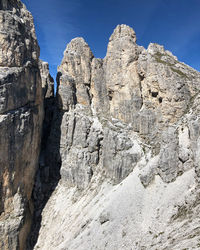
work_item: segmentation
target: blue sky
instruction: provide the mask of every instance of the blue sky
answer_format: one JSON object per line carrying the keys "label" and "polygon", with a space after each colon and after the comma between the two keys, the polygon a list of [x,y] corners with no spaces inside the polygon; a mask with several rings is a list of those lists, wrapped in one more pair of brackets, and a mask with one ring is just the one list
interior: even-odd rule
{"label": "blue sky", "polygon": [[38,39],[41,50],[41,59],[48,62],[50,66],[50,71],[55,80],[57,67],[61,62],[66,45],[75,37],[80,36],[84,37],[96,57],[104,58],[106,52],[108,40],[117,24],[126,24],[134,28],[136,32],[138,44],[147,47],[150,42],[155,42],[160,44],[177,56],[179,60],[184,62],[200,71],[200,0],[22,0],[33,15]]}

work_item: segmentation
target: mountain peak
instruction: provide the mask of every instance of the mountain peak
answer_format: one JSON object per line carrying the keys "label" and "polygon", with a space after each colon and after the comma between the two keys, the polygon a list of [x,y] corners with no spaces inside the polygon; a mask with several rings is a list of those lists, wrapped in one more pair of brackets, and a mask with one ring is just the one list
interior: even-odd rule
{"label": "mountain peak", "polygon": [[130,37],[135,43],[136,41],[136,36],[135,32],[130,26],[123,24],[119,25],[117,25],[117,26],[114,30],[109,40],[110,41],[126,37]]}

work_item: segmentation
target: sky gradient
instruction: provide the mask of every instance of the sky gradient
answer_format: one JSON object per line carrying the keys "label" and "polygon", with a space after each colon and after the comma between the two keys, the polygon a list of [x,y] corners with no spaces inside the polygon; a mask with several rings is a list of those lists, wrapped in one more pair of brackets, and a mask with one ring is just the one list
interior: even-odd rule
{"label": "sky gradient", "polygon": [[33,15],[38,39],[41,51],[40,55],[41,59],[48,62],[50,66],[50,72],[55,79],[58,66],[61,62],[66,45],[75,37],[83,37],[89,45],[95,57],[104,58],[106,54],[108,40],[114,29],[118,24],[126,24],[130,26],[135,30],[137,38],[137,44],[147,47],[150,42],[158,43],[164,45],[165,49],[170,50],[181,61],[200,71],[200,0],[22,0]]}

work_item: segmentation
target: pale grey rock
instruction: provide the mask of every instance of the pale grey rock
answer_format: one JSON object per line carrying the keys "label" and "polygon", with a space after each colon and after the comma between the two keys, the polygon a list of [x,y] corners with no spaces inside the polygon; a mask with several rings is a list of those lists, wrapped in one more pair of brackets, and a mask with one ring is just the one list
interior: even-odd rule
{"label": "pale grey rock", "polygon": [[177,176],[179,171],[179,161],[177,149],[178,149],[178,142],[176,128],[170,127],[169,127],[167,131],[164,132],[162,137],[160,155],[159,166],[158,170],[160,175],[165,182],[170,182],[176,179]]}
{"label": "pale grey rock", "polygon": [[60,92],[62,93],[59,99],[59,105],[61,109],[68,111],[75,106],[76,102],[76,90],[74,82],[74,79],[66,75],[62,75],[59,80],[60,87]]}
{"label": "pale grey rock", "polygon": [[200,110],[200,73],[181,62],[170,52],[165,50],[163,46],[151,43],[147,49],[137,45],[135,32],[129,27],[125,25],[118,25],[109,39],[106,57],[102,59],[96,59],[85,41],[81,38],[73,39],[66,49],[61,64],[58,69],[58,81],[57,106],[48,143],[52,145],[46,148],[47,160],[51,166],[59,166],[61,177],[57,187],[47,203],[43,211],[39,237],[34,249],[68,249],[72,250],[99,249],[115,250],[146,249],[199,249],[200,232],[199,227],[199,187],[200,167],[199,163],[200,147],[200,128],[199,124]]}
{"label": "pale grey rock", "polygon": [[49,65],[48,63],[41,60],[40,59],[39,64],[40,72],[41,76],[43,92],[44,97],[47,99],[47,98],[51,98],[54,97],[54,80],[51,76],[49,72]]}
{"label": "pale grey rock", "polygon": [[[76,97],[74,101],[84,105],[89,106],[90,104],[90,98],[88,90],[90,86],[91,72],[91,63],[93,55],[89,47],[83,38],[74,38],[71,42],[67,47],[64,53],[64,57],[62,61],[61,65],[58,69],[59,73],[58,84],[59,85],[63,86],[60,88],[67,88],[67,89],[59,93],[61,100],[64,100],[61,95],[67,92],[69,88],[73,88],[73,80],[75,84]],[[62,78],[59,77],[64,76],[64,79]],[[60,78],[62,83],[60,84]]]}
{"label": "pale grey rock", "polygon": [[101,225],[105,223],[110,221],[110,214],[108,213],[105,212],[107,211],[103,211],[101,215],[100,213],[99,221]]}
{"label": "pale grey rock", "polygon": [[[104,62],[103,59],[98,59],[94,58],[92,61],[91,68],[91,88],[90,90],[92,98],[91,103],[91,108],[93,108],[93,112],[95,112],[100,115],[102,114],[106,117],[109,117],[109,112],[110,106],[109,99],[113,98],[112,97],[112,92],[109,92],[106,87],[105,72],[105,70],[103,62]],[[101,118],[101,117],[102,116],[98,117]]]}
{"label": "pale grey rock", "polygon": [[64,182],[71,186],[76,185],[80,188],[85,188],[89,183],[95,170],[96,165],[98,165],[99,161],[101,134],[101,130],[95,127],[94,122],[90,121],[87,116],[82,116],[71,114],[70,118],[64,114],[62,123],[61,128],[62,133],[61,136],[61,149],[60,151],[62,160],[61,175]]}
{"label": "pale grey rock", "polygon": [[[61,171],[65,176],[65,183],[69,178],[69,183],[76,183],[72,168],[77,173],[78,169],[85,169],[87,178],[86,187],[91,179],[94,168],[98,168],[116,183],[125,178],[132,170],[141,157],[141,153],[132,154],[126,147],[126,142],[134,149],[134,144],[129,137],[127,129],[138,134],[143,142],[148,144],[154,155],[159,155],[159,165],[154,172],[160,175],[164,181],[168,182],[172,181],[188,167],[188,163],[191,159],[191,149],[179,144],[178,132],[169,133],[187,111],[200,87],[196,82],[200,82],[199,73],[182,63],[178,62],[177,58],[170,52],[165,50],[163,46],[151,43],[147,50],[137,45],[135,32],[129,27],[125,25],[118,25],[110,38],[105,59],[95,59],[86,42],[81,38],[73,39],[67,47],[61,64],[58,69],[58,103],[60,110],[65,113],[62,119],[66,119],[61,128],[67,134],[61,136],[61,155],[62,163]],[[90,147],[88,141],[95,141],[97,134],[90,135],[89,140],[86,139],[90,133],[90,125],[97,119],[101,126],[102,141],[99,146],[100,151],[99,161],[93,166],[87,161],[81,166],[76,158],[83,149],[87,151]],[[73,135],[69,135],[65,127],[72,120]],[[119,129],[113,119],[125,124]],[[70,145],[73,155],[69,154],[69,137],[71,138]],[[68,165],[71,174],[67,174]]]}
{"label": "pale grey rock", "polygon": [[123,133],[120,133],[116,131],[113,131],[109,129],[105,129],[104,134],[104,138],[102,147],[103,147],[102,153],[103,163],[103,169],[104,167],[106,174],[107,172],[107,176],[113,179],[114,183],[118,183],[130,174],[137,163],[140,160],[141,156],[141,150],[142,149],[138,148],[138,145],[134,145],[134,142],[130,139],[128,134],[127,132]]}
{"label": "pale grey rock", "polygon": [[159,159],[159,155],[156,156],[151,158],[145,165],[142,169],[139,176],[140,178],[140,180],[144,187],[148,187],[148,185],[150,185],[153,181],[156,174],[158,174]]}

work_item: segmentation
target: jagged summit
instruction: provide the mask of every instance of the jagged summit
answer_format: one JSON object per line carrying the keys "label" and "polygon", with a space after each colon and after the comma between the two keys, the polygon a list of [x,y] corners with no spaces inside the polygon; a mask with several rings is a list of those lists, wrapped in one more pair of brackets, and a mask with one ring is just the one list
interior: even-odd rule
{"label": "jagged summit", "polygon": [[136,36],[135,32],[130,26],[123,24],[119,25],[117,25],[117,26],[114,30],[111,36],[110,37],[109,41],[112,41],[118,39],[124,38],[128,38],[128,37],[134,41],[132,42],[136,42]]}
{"label": "jagged summit", "polygon": [[[109,39],[109,44],[110,44],[117,43],[119,47],[119,40],[121,40],[121,46],[123,47],[127,46],[126,43],[126,41],[132,43],[136,43],[136,35],[134,30],[130,27],[124,24],[120,24],[122,25],[117,25]],[[89,57],[92,58],[94,57],[92,52],[89,47],[89,46],[84,39],[85,38],[79,37],[72,39],[70,43],[66,46],[66,48],[64,52],[64,56],[63,61],[67,53],[68,55],[73,54],[80,55],[85,54],[86,50],[89,51],[86,53],[89,53]]]}
{"label": "jagged summit", "polygon": [[68,44],[64,53],[67,53],[71,54],[75,53],[76,54],[80,54],[81,56],[81,52],[82,53],[84,49],[88,49],[89,47],[87,43],[85,42],[84,38],[80,37],[79,37],[72,39],[70,43]]}
{"label": "jagged summit", "polygon": [[106,57],[102,59],[95,58],[84,38],[75,38],[67,45],[62,62],[58,69],[58,92],[54,99],[53,80],[49,74],[48,64],[39,60],[39,48],[37,44],[32,17],[20,1],[4,0],[0,2],[0,16],[1,29],[0,38],[0,122],[0,250],[64,249],[77,250],[95,249],[116,250],[144,249],[155,250],[199,249],[200,235],[199,223],[200,217],[200,73],[182,63],[162,46],[151,43],[147,49],[137,45],[135,31],[126,25],[118,25],[109,39]]}
{"label": "jagged summit", "polygon": [[[199,229],[195,229],[197,233],[192,234],[199,217],[199,205],[195,205],[199,199],[199,181],[200,171],[198,151],[200,128],[199,123],[200,111],[199,106],[200,94],[200,73],[181,63],[177,59],[171,52],[165,50],[163,46],[152,44],[146,49],[136,44],[135,32],[129,27],[125,25],[119,25],[114,31],[109,41],[106,57],[102,59],[94,58],[88,46],[82,38],[75,39],[68,45],[58,72],[59,86],[58,91],[59,109],[61,120],[60,150],[57,158],[61,157],[61,178],[60,183],[47,204],[43,213],[42,225],[35,249],[49,248],[66,249],[93,249],[97,248],[110,250],[123,249],[181,249],[184,240],[184,247],[192,247],[198,249],[200,237]],[[59,240],[53,236],[59,233]],[[49,141],[53,141],[53,133]],[[59,223],[62,217],[62,227]]]}

